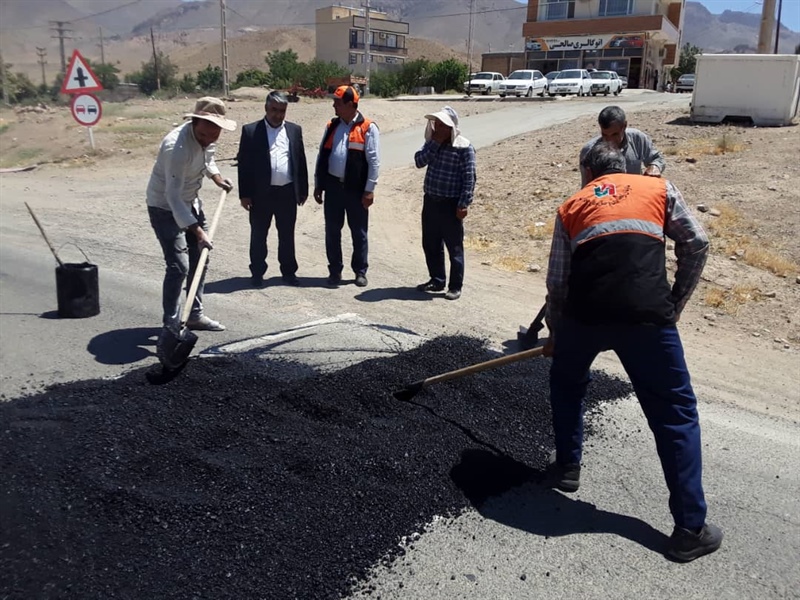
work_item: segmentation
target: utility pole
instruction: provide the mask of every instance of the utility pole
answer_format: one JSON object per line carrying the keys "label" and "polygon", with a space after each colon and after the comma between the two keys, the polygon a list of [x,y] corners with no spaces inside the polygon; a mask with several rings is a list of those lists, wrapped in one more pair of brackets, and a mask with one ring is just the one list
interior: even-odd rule
{"label": "utility pole", "polygon": [[370,0],[366,0],[365,4],[361,5],[365,7],[365,34],[364,32],[365,40],[364,45],[365,51],[364,55],[365,65],[365,83],[364,94],[367,95],[369,94],[371,57],[370,51],[371,47],[370,12]]}
{"label": "utility pole", "polygon": [[474,0],[470,0],[469,24],[468,33],[468,51],[469,73],[470,77],[472,73],[472,45],[473,29],[474,19],[473,15],[474,9]]}
{"label": "utility pole", "polygon": [[42,47],[36,47],[38,58],[38,62],[41,67],[42,80],[42,84],[45,88],[47,84],[46,81],[45,65],[47,64],[46,58],[47,52],[46,48]]}
{"label": "utility pole", "polygon": [[150,29],[154,66],[157,88],[160,92],[161,86],[160,81],[159,70],[158,57],[156,51],[154,37],[153,28],[151,27]]}
{"label": "utility pole", "polygon": [[774,30],[774,26],[776,6],[776,0],[763,0],[762,15],[760,26],[758,45],[758,54],[769,54],[772,47],[772,34]]}
{"label": "utility pole", "polygon": [[220,0],[221,20],[221,43],[222,61],[223,83],[223,97],[227,97],[229,93],[228,53],[227,48],[226,9],[226,0]]}
{"label": "utility pole", "polygon": [[781,24],[782,6],[783,0],[778,0],[777,22],[776,26],[775,39],[774,54],[779,54],[779,44]]}
{"label": "utility pole", "polygon": [[5,105],[10,105],[9,99],[8,86],[6,70],[6,66],[1,53],[0,54],[0,82],[2,85],[2,95],[3,101]]}
{"label": "utility pole", "polygon": [[68,35],[72,31],[66,27],[71,24],[70,22],[60,21],[51,21],[51,27],[57,34],[57,36],[51,36],[52,39],[58,38],[60,47],[61,69],[61,73],[66,77],[66,58],[64,40],[67,39],[74,39]]}
{"label": "utility pole", "polygon": [[99,29],[100,41],[99,45],[101,53],[101,64],[105,66],[104,44],[103,31],[101,26]]}

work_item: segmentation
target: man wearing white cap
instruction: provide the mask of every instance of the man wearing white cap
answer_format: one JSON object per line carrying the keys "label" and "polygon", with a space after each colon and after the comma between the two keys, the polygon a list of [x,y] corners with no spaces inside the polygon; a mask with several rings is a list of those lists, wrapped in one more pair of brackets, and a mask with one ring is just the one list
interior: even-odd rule
{"label": "man wearing white cap", "polygon": [[458,114],[451,107],[445,106],[440,112],[425,115],[427,121],[424,146],[414,155],[417,168],[427,167],[424,183],[424,197],[422,213],[422,242],[430,279],[416,288],[420,291],[437,292],[445,290],[446,278],[444,255],[445,246],[450,258],[450,278],[445,297],[449,300],[456,300],[460,297],[464,278],[463,222],[473,198],[476,175],[476,158],[474,148],[469,141],[461,135],[458,126]]}
{"label": "man wearing white cap", "polygon": [[[214,161],[215,143],[223,129],[234,131],[237,123],[225,117],[226,111],[224,103],[215,97],[205,97],[197,100],[194,111],[184,116],[188,121],[169,132],[162,141],[149,182],[146,196],[150,221],[163,250],[166,267],[162,298],[164,327],[174,330],[180,326],[180,303],[183,285],[187,278],[192,279],[203,248],[212,249],[212,244],[205,231],[206,222],[198,192],[205,174],[220,188],[229,191],[234,187],[230,179],[223,179]],[[203,314],[203,283],[201,279],[187,324],[188,328],[198,330],[221,331],[226,328]]]}

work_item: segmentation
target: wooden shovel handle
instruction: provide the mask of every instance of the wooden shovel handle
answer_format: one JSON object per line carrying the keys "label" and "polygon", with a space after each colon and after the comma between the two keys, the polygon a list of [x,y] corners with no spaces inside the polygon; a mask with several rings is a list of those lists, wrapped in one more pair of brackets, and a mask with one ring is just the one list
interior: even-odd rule
{"label": "wooden shovel handle", "polygon": [[59,266],[63,267],[63,263],[46,234],[43,227],[36,216],[32,209],[27,202],[24,202],[25,206],[32,217],[40,232],[59,265]]}
{"label": "wooden shovel handle", "polygon": [[423,381],[424,387],[434,384],[458,378],[526,359],[540,356],[543,352],[543,347],[538,347],[532,349],[508,355],[449,372],[436,376],[431,377]]}
{"label": "wooden shovel handle", "polygon": [[[199,287],[208,258],[209,252],[209,248],[203,248],[200,255],[193,279],[189,288],[181,317],[181,328],[186,323],[189,317],[195,296]],[[226,190],[222,190],[208,233],[209,239],[213,242],[214,237],[223,207],[228,193]]]}

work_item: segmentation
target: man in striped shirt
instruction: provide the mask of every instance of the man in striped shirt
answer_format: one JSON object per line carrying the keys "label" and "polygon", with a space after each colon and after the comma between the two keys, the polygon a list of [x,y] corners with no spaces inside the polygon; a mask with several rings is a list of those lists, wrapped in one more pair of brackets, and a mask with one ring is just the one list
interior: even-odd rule
{"label": "man in striped shirt", "polygon": [[[707,523],[702,477],[701,442],[697,405],[676,324],[699,280],[707,258],[709,243],[703,228],[689,210],[677,188],[665,179],[626,174],[625,154],[616,144],[600,141],[589,150],[581,163],[591,182],[559,207],[554,230],[547,279],[547,321],[550,335],[543,352],[553,358],[550,375],[550,389],[556,452],[551,471],[557,488],[570,493],[579,489],[583,434],[583,402],[590,379],[589,370],[599,352],[613,349],[629,376],[653,434],[669,491],[669,506],[676,524],[665,553],[676,561],[689,561],[717,550],[723,541],[720,528]],[[672,285],[667,280],[665,248],[666,237],[674,240],[677,268]]]}
{"label": "man in striped shirt", "polygon": [[426,115],[427,123],[424,146],[414,155],[417,168],[427,167],[424,183],[424,195],[422,215],[422,241],[430,280],[416,287],[419,291],[436,292],[444,290],[446,281],[444,250],[446,246],[450,259],[450,279],[445,298],[455,301],[460,297],[464,278],[463,222],[473,198],[476,175],[475,150],[468,140],[461,135],[458,126],[458,115],[451,107],[445,106],[440,112]]}

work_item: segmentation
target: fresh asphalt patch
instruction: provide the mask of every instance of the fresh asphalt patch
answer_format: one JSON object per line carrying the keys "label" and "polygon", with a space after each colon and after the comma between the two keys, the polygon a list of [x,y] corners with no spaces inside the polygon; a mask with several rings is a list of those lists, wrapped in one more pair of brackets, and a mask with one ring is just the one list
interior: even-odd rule
{"label": "fresh asphalt patch", "polygon": [[[552,444],[548,395],[548,359],[534,359],[429,387],[408,402],[397,401],[391,394],[410,382],[496,357],[480,339],[445,336],[395,356],[375,358],[327,374],[292,362],[237,356],[193,359],[176,378],[162,385],[149,385],[141,368],[115,380],[96,380],[51,386],[43,393],[0,403],[0,461],[4,467],[0,499],[0,589],[4,598],[216,598],[313,599],[340,598],[360,586],[376,564],[387,564],[405,551],[399,541],[420,531],[437,516],[453,516],[526,482],[540,480]],[[595,372],[587,410],[599,415],[603,404],[631,393],[624,381]]]}

